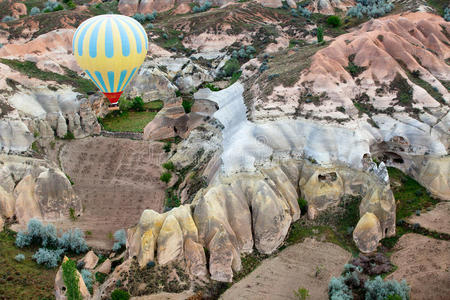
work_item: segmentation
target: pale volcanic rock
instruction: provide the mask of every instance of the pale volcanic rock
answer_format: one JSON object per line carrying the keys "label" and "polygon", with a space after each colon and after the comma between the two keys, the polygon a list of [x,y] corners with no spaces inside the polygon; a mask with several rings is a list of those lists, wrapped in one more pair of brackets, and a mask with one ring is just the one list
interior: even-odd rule
{"label": "pale volcanic rock", "polygon": [[22,179],[17,186],[14,191],[14,195],[16,199],[15,208],[15,214],[20,223],[23,225],[27,224],[29,220],[33,218],[37,218],[41,219],[42,215],[38,204],[34,195],[34,191],[36,186],[35,180],[32,175],[28,175]]}
{"label": "pale volcanic rock", "polygon": [[368,253],[376,251],[379,242],[382,238],[383,235],[381,229],[380,223],[377,217],[372,213],[365,213],[358,222],[356,227],[353,232],[353,238],[356,244],[360,250],[364,253]]}
{"label": "pale volcanic rock", "polygon": [[331,15],[335,14],[337,8],[338,9],[342,11],[346,11],[351,7],[356,5],[356,2],[353,0],[314,0],[309,3],[307,7],[311,12],[320,13],[327,15]]}
{"label": "pale volcanic rock", "polygon": [[81,70],[77,64],[75,58],[72,53],[72,40],[75,30],[76,29],[58,29],[41,35],[34,39],[25,43],[10,43],[4,46],[0,50],[0,57],[10,59],[15,59],[31,61],[37,63],[37,66],[43,70],[63,74],[66,72],[59,66],[63,66],[80,73]]}
{"label": "pale volcanic rock", "polygon": [[202,245],[194,241],[190,238],[186,238],[184,245],[184,249],[186,264],[186,268],[189,273],[197,277],[206,277],[208,273],[206,266],[207,262],[205,253]]}
{"label": "pale volcanic rock", "polygon": [[15,202],[15,200],[11,193],[7,192],[1,185],[0,188],[0,216],[2,216],[6,218],[12,218],[14,214]]}
{"label": "pale volcanic rock", "polygon": [[23,3],[16,2],[11,5],[11,15],[16,18],[18,18],[21,16],[26,16],[27,14],[27,8],[25,4]]}
{"label": "pale volcanic rock", "polygon": [[441,158],[432,158],[427,161],[425,165],[421,168],[419,173],[416,178],[422,185],[426,186],[429,191],[433,194],[444,200],[450,200],[450,156],[446,156]]}
{"label": "pale volcanic rock", "polygon": [[[65,285],[63,278],[63,275],[62,264],[59,268],[55,278],[55,296],[57,300],[67,300],[68,298],[66,295],[68,289]],[[91,299],[91,296],[89,290],[88,290],[84,281],[79,271],[75,269],[76,275],[78,278],[78,288],[80,292],[83,299]],[[67,261],[69,259],[65,256],[63,260],[63,263]]]}
{"label": "pale volcanic rock", "polygon": [[176,7],[173,12],[173,14],[177,15],[181,14],[185,14],[190,12],[191,11],[191,7],[190,7],[189,3],[182,3]]}
{"label": "pale volcanic rock", "polygon": [[152,13],[153,11],[162,12],[172,9],[174,6],[176,1],[174,0],[140,0],[138,11],[143,14]]}
{"label": "pale volcanic rock", "polygon": [[159,68],[157,68],[153,62],[144,62],[140,69],[138,73],[132,80],[126,88],[124,92],[128,94],[132,97],[141,96],[145,103],[146,102],[162,99],[163,100],[170,99],[175,97],[175,92],[179,89],[167,78],[167,74],[162,72]]}
{"label": "pale volcanic rock", "polygon": [[118,9],[120,13],[124,15],[131,16],[138,12],[139,2],[139,0],[120,0],[118,5]]}
{"label": "pale volcanic rock", "polygon": [[111,272],[111,268],[112,264],[111,260],[108,257],[96,270],[96,272],[99,272],[105,274],[109,274]]}
{"label": "pale volcanic rock", "polygon": [[83,268],[91,270],[93,270],[96,266],[99,260],[99,257],[93,252],[95,251],[90,250],[83,258],[78,261],[78,263],[83,262],[84,264]]}
{"label": "pale volcanic rock", "polygon": [[258,0],[256,1],[262,5],[262,6],[270,8],[278,8],[282,7],[282,1],[280,0]]}
{"label": "pale volcanic rock", "polygon": [[5,223],[3,218],[0,214],[0,232],[2,232],[4,227],[4,223]]}
{"label": "pale volcanic rock", "polygon": [[166,264],[171,261],[176,260],[182,255],[183,251],[183,233],[181,229],[180,225],[177,220],[173,215],[168,215],[165,219],[158,236],[157,243],[157,257],[158,263],[162,265]]}
{"label": "pale volcanic rock", "polygon": [[11,151],[16,151],[20,152],[25,151],[29,148],[34,140],[33,133],[31,133],[25,124],[21,120],[0,119],[0,150],[7,153]]}

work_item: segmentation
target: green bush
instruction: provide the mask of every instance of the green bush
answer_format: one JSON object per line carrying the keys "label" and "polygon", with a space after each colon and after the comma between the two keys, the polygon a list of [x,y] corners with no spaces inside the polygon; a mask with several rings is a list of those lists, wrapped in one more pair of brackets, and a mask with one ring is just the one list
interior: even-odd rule
{"label": "green bush", "polygon": [[64,137],[62,138],[65,140],[70,140],[75,139],[73,132],[72,132],[68,130]]}
{"label": "green bush", "polygon": [[113,246],[112,251],[116,252],[126,246],[126,233],[124,229],[120,229],[115,232],[114,235],[115,242]]}
{"label": "green bush", "polygon": [[166,183],[167,183],[171,180],[172,176],[173,175],[169,172],[165,172],[160,176],[160,180]]}
{"label": "green bush", "polygon": [[317,30],[317,40],[319,44],[323,42],[323,29],[322,27],[318,27]]}
{"label": "green bush", "polygon": [[299,198],[298,201],[299,207],[301,211],[301,214],[305,214],[307,212],[308,204],[306,200],[302,198]]}
{"label": "green bush", "polygon": [[390,296],[399,298],[403,300],[409,300],[409,296],[410,288],[404,279],[401,283],[395,280],[390,280],[384,281],[379,275],[375,279],[367,281],[364,286],[366,290],[365,299],[370,300],[386,299]]}
{"label": "green bush", "polygon": [[93,283],[93,277],[92,273],[88,270],[86,269],[82,269],[80,273],[85,284],[89,291],[92,291]]}
{"label": "green bush", "polygon": [[169,141],[165,143],[163,147],[163,150],[167,153],[171,151],[171,144],[173,144]]}
{"label": "green bush", "polygon": [[128,292],[121,289],[115,289],[111,294],[111,299],[114,300],[126,300],[130,299],[130,294]]}
{"label": "green bush", "polygon": [[134,98],[132,102],[132,109],[136,111],[143,111],[144,109],[144,102],[142,98],[138,96]]}
{"label": "green bush", "polygon": [[67,261],[62,264],[63,276],[63,280],[67,290],[66,295],[68,300],[82,300],[82,296],[80,291],[79,288],[79,277],[77,276],[76,267],[76,263],[72,260],[68,259]]}
{"label": "green bush", "polygon": [[240,67],[239,61],[235,58],[232,58],[227,61],[222,69],[223,70],[223,74],[225,77],[229,77],[233,75],[235,73],[239,71]]}
{"label": "green bush", "polygon": [[329,16],[326,21],[327,21],[327,24],[331,25],[333,27],[338,27],[342,25],[342,21],[340,17],[336,15],[331,15],[333,16]]}
{"label": "green bush", "polygon": [[103,284],[106,279],[108,275],[100,272],[96,272],[95,274],[95,278],[98,283]]}
{"label": "green bush", "polygon": [[170,171],[173,171],[175,167],[174,166],[173,162],[171,161],[167,161],[167,162],[162,164],[162,167]]}
{"label": "green bush", "polygon": [[179,198],[175,195],[170,195],[166,200],[166,205],[168,208],[172,208],[177,207],[181,205],[181,202]]}
{"label": "green bush", "polygon": [[193,101],[183,99],[182,104],[182,105],[184,109],[185,113],[189,113],[191,112],[192,104],[193,106]]}

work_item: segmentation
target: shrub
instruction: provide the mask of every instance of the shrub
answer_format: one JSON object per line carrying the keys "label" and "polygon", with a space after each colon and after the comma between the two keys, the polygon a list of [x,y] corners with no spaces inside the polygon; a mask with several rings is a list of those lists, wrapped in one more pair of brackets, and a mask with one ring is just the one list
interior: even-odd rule
{"label": "shrub", "polygon": [[248,55],[245,50],[244,48],[241,48],[238,52],[239,57],[243,58],[247,58],[248,56]]}
{"label": "shrub", "polygon": [[125,112],[129,111],[132,107],[133,106],[133,102],[131,100],[124,98],[120,98],[118,104],[119,102],[119,107],[120,111]]}
{"label": "shrub", "polygon": [[80,271],[82,278],[85,284],[89,291],[90,290],[92,289],[93,281],[93,276],[91,272],[88,270],[84,269]]}
{"label": "shrub", "polygon": [[153,13],[149,13],[145,15],[145,19],[148,21],[152,21],[156,19],[157,13],[156,11],[151,12]]}
{"label": "shrub", "polygon": [[167,161],[167,162],[162,164],[162,167],[170,171],[173,171],[174,169],[174,165],[172,161]]}
{"label": "shrub", "polygon": [[366,16],[374,18],[383,16],[394,8],[394,4],[385,0],[357,0],[357,5],[350,8],[347,12],[347,16],[356,17],[360,19]]}
{"label": "shrub", "polygon": [[323,42],[323,28],[321,27],[317,27],[317,40],[319,44]]}
{"label": "shrub", "polygon": [[256,53],[256,50],[253,46],[249,45],[247,47],[246,45],[246,50],[247,54],[252,54]]}
{"label": "shrub", "polygon": [[30,11],[30,16],[32,16],[36,15],[40,13],[40,9],[37,7],[32,7]]}
{"label": "shrub", "polygon": [[329,299],[332,300],[349,300],[353,299],[352,293],[344,281],[343,277],[336,278],[334,277],[330,280],[328,288]]}
{"label": "shrub", "polygon": [[95,274],[95,278],[98,283],[103,284],[106,279],[108,275],[100,272],[96,272]]}
{"label": "shrub", "polygon": [[163,33],[162,37],[167,40],[168,39],[170,38],[168,36],[167,33]]}
{"label": "shrub", "polygon": [[61,255],[65,252],[63,249],[52,250],[44,248],[39,248],[38,250],[32,257],[38,264],[42,264],[48,268],[52,268],[57,267],[61,259]]}
{"label": "shrub", "polygon": [[210,9],[212,6],[211,2],[207,1],[201,6],[194,6],[192,10],[194,13],[203,12],[204,12]]}
{"label": "shrub", "polygon": [[306,300],[309,296],[309,291],[307,289],[303,288],[300,288],[296,291],[294,291],[295,297],[296,295],[297,299],[302,300]]}
{"label": "shrub", "polygon": [[78,254],[78,253],[82,253],[88,251],[88,247],[84,238],[84,234],[83,233],[80,229],[76,228],[77,229],[70,229],[62,235],[62,236],[59,241],[59,243],[60,247]]}
{"label": "shrub", "polygon": [[409,300],[409,296],[410,288],[404,279],[401,283],[395,280],[390,280],[384,281],[379,275],[375,279],[367,281],[364,286],[366,290],[365,299],[368,300],[372,300],[385,299],[391,296],[395,296],[400,297],[404,300]]}
{"label": "shrub", "polygon": [[31,236],[26,233],[28,232],[23,231],[19,231],[16,237],[15,243],[17,247],[21,248],[31,245],[32,241],[32,240]]}
{"label": "shrub", "polygon": [[181,205],[181,202],[179,198],[175,195],[170,195],[166,200],[166,205],[168,208],[172,208],[177,207]]}
{"label": "shrub", "polygon": [[17,19],[11,16],[5,16],[2,18],[2,22],[7,22],[16,20]]}
{"label": "shrub", "polygon": [[223,74],[225,77],[229,77],[232,76],[235,72],[239,71],[240,67],[239,61],[235,58],[231,58],[233,59],[229,59],[225,64],[222,69],[223,70]]}
{"label": "shrub", "polygon": [[74,300],[82,300],[82,296],[80,291],[79,290],[79,278],[77,275],[75,262],[72,260],[68,259],[67,261],[62,264],[63,276],[64,285],[66,286],[67,290],[66,295],[67,299]]}
{"label": "shrub", "polygon": [[306,213],[307,211],[308,204],[306,200],[302,198],[299,198],[298,201],[299,206],[302,214]]}
{"label": "shrub", "polygon": [[167,153],[171,151],[171,142],[169,141],[165,143],[163,147],[163,150]]}
{"label": "shrub", "polygon": [[146,21],[146,17],[145,15],[140,13],[137,13],[133,15],[132,18],[133,18],[140,23],[144,23]]}
{"label": "shrub", "polygon": [[342,22],[340,17],[336,15],[332,15],[327,18],[327,24],[328,24],[334,27],[338,27],[342,25]]}
{"label": "shrub", "polygon": [[154,25],[150,23],[146,25],[146,28],[149,29],[153,29],[154,27]]}
{"label": "shrub", "polygon": [[138,96],[134,98],[132,102],[132,109],[136,111],[143,111],[144,109],[144,102],[142,98]]}
{"label": "shrub", "polygon": [[126,233],[124,229],[120,229],[115,232],[114,235],[115,242],[112,248],[112,251],[116,252],[121,249],[121,248],[126,246]]}
{"label": "shrub", "polygon": [[114,300],[126,300],[130,299],[130,294],[128,292],[121,289],[115,289],[111,294],[111,299]]}
{"label": "shrub", "polygon": [[183,98],[182,105],[184,109],[185,113],[190,113],[191,111],[191,110],[193,103],[192,101],[184,100]]}
{"label": "shrub", "polygon": [[44,13],[50,12],[59,11],[64,9],[61,3],[57,2],[47,1],[43,10]]}
{"label": "shrub", "polygon": [[160,176],[160,180],[166,183],[167,183],[171,180],[172,176],[173,175],[169,172],[165,172]]}
{"label": "shrub", "polygon": [[450,6],[449,6],[445,8],[444,12],[444,16],[443,16],[445,20],[445,21],[450,22]]}
{"label": "shrub", "polygon": [[25,258],[24,254],[18,254],[15,256],[15,260],[18,262],[22,262]]}
{"label": "shrub", "polygon": [[260,65],[259,70],[260,73],[264,72],[264,71],[269,69],[269,67],[266,61],[265,61]]}

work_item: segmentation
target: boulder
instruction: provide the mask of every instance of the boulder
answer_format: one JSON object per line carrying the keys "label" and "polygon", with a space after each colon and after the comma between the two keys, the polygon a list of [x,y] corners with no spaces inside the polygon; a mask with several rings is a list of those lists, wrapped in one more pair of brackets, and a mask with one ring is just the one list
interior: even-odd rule
{"label": "boulder", "polygon": [[162,226],[158,236],[157,243],[157,256],[159,264],[163,265],[180,258],[183,252],[183,233],[181,229],[180,225],[177,220],[174,216],[170,214],[166,218]]}
{"label": "boulder", "polygon": [[296,9],[297,7],[297,5],[295,1],[293,0],[288,0],[286,1],[289,7],[292,8]]}
{"label": "boulder", "polygon": [[25,151],[29,149],[34,139],[33,135],[22,121],[18,120],[0,119],[0,151],[3,151],[7,153],[11,151],[16,151],[21,152]]}
{"label": "boulder", "polygon": [[16,2],[11,5],[11,15],[16,18],[18,18],[21,16],[26,16],[27,14],[27,8],[25,4],[23,3]]}
{"label": "boulder", "polygon": [[0,185],[0,216],[2,216],[6,218],[12,218],[14,214],[15,206],[15,200],[13,196],[9,193],[2,187]]}
{"label": "boulder", "polygon": [[96,272],[104,273],[105,274],[109,274],[111,271],[111,267],[112,263],[110,259],[108,257],[96,270]]}
{"label": "boulder", "polygon": [[376,251],[379,242],[383,237],[383,233],[381,228],[380,223],[376,215],[372,213],[366,212],[358,222],[357,226],[353,232],[353,238],[356,244],[360,251],[364,253],[368,253]]}
{"label": "boulder", "polygon": [[62,138],[63,138],[66,136],[68,128],[67,129],[67,124],[65,118],[61,115],[60,114],[57,120],[57,125],[56,129],[57,137]]}
{"label": "boulder", "polygon": [[214,81],[214,77],[210,74],[211,73],[199,65],[191,62],[189,62],[182,70],[179,75],[175,81],[175,83],[180,90],[185,93],[188,93],[197,88],[201,85],[206,82],[210,82]]}
{"label": "boulder", "polygon": [[78,261],[79,263],[82,262],[84,263],[84,268],[86,269],[93,270],[96,266],[99,260],[99,257],[93,252],[95,251],[90,250],[83,258]]}
{"label": "boulder", "polygon": [[450,200],[450,156],[447,156],[439,158],[433,158],[429,159],[421,169],[419,173],[416,177],[417,180],[428,189],[431,193],[444,200]]}
{"label": "boulder", "polygon": [[206,256],[202,245],[194,241],[190,238],[186,238],[184,246],[184,250],[186,262],[186,267],[188,272],[193,275],[199,277],[203,277],[207,276],[206,261]]}

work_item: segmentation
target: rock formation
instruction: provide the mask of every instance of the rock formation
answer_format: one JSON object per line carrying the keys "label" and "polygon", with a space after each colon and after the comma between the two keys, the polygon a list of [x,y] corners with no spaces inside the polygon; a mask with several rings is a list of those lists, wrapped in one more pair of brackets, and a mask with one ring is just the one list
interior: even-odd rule
{"label": "rock formation", "polygon": [[76,196],[69,181],[64,173],[60,170],[50,166],[46,161],[42,160],[9,155],[0,155],[0,212],[2,216],[8,219],[15,217],[19,223],[19,227],[24,227],[31,218],[38,218],[47,221],[55,221],[69,216],[69,212],[72,208],[75,216],[81,214],[81,201]]}

